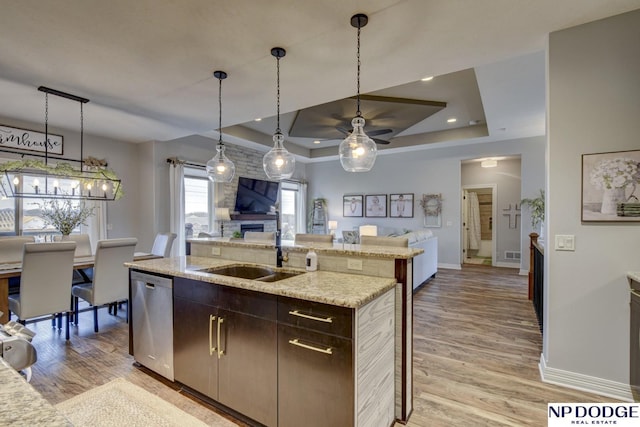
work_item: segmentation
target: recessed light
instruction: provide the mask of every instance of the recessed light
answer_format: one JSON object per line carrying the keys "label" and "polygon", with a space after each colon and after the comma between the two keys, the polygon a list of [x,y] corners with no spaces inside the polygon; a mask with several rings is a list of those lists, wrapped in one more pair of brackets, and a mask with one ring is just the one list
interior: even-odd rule
{"label": "recessed light", "polygon": [[254,119],[254,121],[259,122],[263,119],[261,118],[258,118]]}
{"label": "recessed light", "polygon": [[316,144],[320,144],[320,140],[314,140],[313,143]]}
{"label": "recessed light", "polygon": [[484,168],[488,168],[497,167],[498,163],[496,159],[488,159],[481,161],[481,167]]}
{"label": "recessed light", "polygon": [[455,118],[451,118],[447,119],[447,122],[449,123],[453,123],[457,121],[457,119]]}
{"label": "recessed light", "polygon": [[422,77],[421,81],[429,81],[433,80],[434,77],[432,76],[428,76],[423,78]]}

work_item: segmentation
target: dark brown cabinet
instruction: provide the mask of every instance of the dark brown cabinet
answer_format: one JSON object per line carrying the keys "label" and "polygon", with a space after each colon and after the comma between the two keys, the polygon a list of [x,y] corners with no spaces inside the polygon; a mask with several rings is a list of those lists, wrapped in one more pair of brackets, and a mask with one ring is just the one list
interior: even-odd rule
{"label": "dark brown cabinet", "polygon": [[176,277],[174,285],[174,348],[175,380],[267,426],[277,426],[277,347],[276,300],[275,296]]}
{"label": "dark brown cabinet", "polygon": [[278,304],[278,410],[280,427],[300,427],[302,419],[306,427],[335,426],[347,427],[354,425],[354,391],[352,309],[281,297]]}

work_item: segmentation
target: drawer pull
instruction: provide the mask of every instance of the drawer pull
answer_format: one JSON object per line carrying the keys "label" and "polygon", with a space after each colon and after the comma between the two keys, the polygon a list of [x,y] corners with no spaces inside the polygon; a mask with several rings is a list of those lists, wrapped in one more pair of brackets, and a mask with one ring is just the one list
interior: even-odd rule
{"label": "drawer pull", "polygon": [[155,284],[149,283],[145,283],[145,287],[148,289],[155,290]]}
{"label": "drawer pull", "polygon": [[330,347],[324,348],[320,348],[306,344],[302,343],[296,338],[297,339],[289,340],[288,342],[293,345],[304,348],[310,350],[322,353],[331,355],[332,353],[332,348]]}
{"label": "drawer pull", "polygon": [[323,317],[318,317],[302,313],[301,313],[297,310],[293,310],[295,311],[289,311],[289,314],[295,316],[301,317],[307,319],[313,320],[326,323],[333,323],[333,318],[331,317],[321,318]]}
{"label": "drawer pull", "polygon": [[217,351],[216,347],[213,346],[213,332],[214,326],[213,328],[213,323],[216,319],[216,316],[212,315],[210,315],[209,336],[209,346],[210,356],[211,356]]}
{"label": "drawer pull", "polygon": [[636,291],[632,289],[630,289],[631,294],[637,297],[640,297],[640,293],[639,293]]}
{"label": "drawer pull", "polygon": [[221,325],[224,321],[223,317],[218,317],[217,330],[217,343],[218,351],[217,355],[219,360],[224,354],[224,350],[221,347]]}

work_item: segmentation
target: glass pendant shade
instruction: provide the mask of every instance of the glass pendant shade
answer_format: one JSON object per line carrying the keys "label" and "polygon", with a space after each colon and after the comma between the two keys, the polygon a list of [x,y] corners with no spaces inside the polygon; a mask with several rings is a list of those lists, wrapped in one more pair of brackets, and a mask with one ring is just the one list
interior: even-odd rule
{"label": "glass pendant shade", "polygon": [[226,183],[231,182],[235,174],[235,165],[228,159],[224,153],[225,149],[225,145],[219,144],[216,146],[217,154],[210,160],[206,163],[206,171],[210,181]]}
{"label": "glass pendant shade", "polygon": [[295,157],[283,147],[284,136],[278,132],[273,136],[274,146],[263,158],[263,167],[265,172],[269,179],[276,180],[288,179],[293,175],[295,168]]}
{"label": "glass pendant shade", "polygon": [[364,118],[360,117],[355,117],[352,121],[353,130],[348,137],[341,142],[339,149],[339,155],[342,166],[346,172],[368,172],[374,165],[377,153],[377,148],[375,142],[367,136],[363,129],[365,122]]}

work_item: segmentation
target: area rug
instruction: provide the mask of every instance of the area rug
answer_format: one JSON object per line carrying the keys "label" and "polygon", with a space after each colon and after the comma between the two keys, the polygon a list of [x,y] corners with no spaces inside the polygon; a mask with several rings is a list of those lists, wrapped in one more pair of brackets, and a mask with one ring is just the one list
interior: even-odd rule
{"label": "area rug", "polygon": [[74,426],[90,426],[94,427],[109,426],[155,426],[188,426],[199,427],[208,425],[155,395],[123,379],[115,379],[110,382],[69,399],[56,405],[57,409],[65,415]]}
{"label": "area rug", "polygon": [[482,265],[487,265],[491,266],[492,264],[492,259],[490,258],[476,257],[472,258],[466,258],[464,262],[469,264]]}

